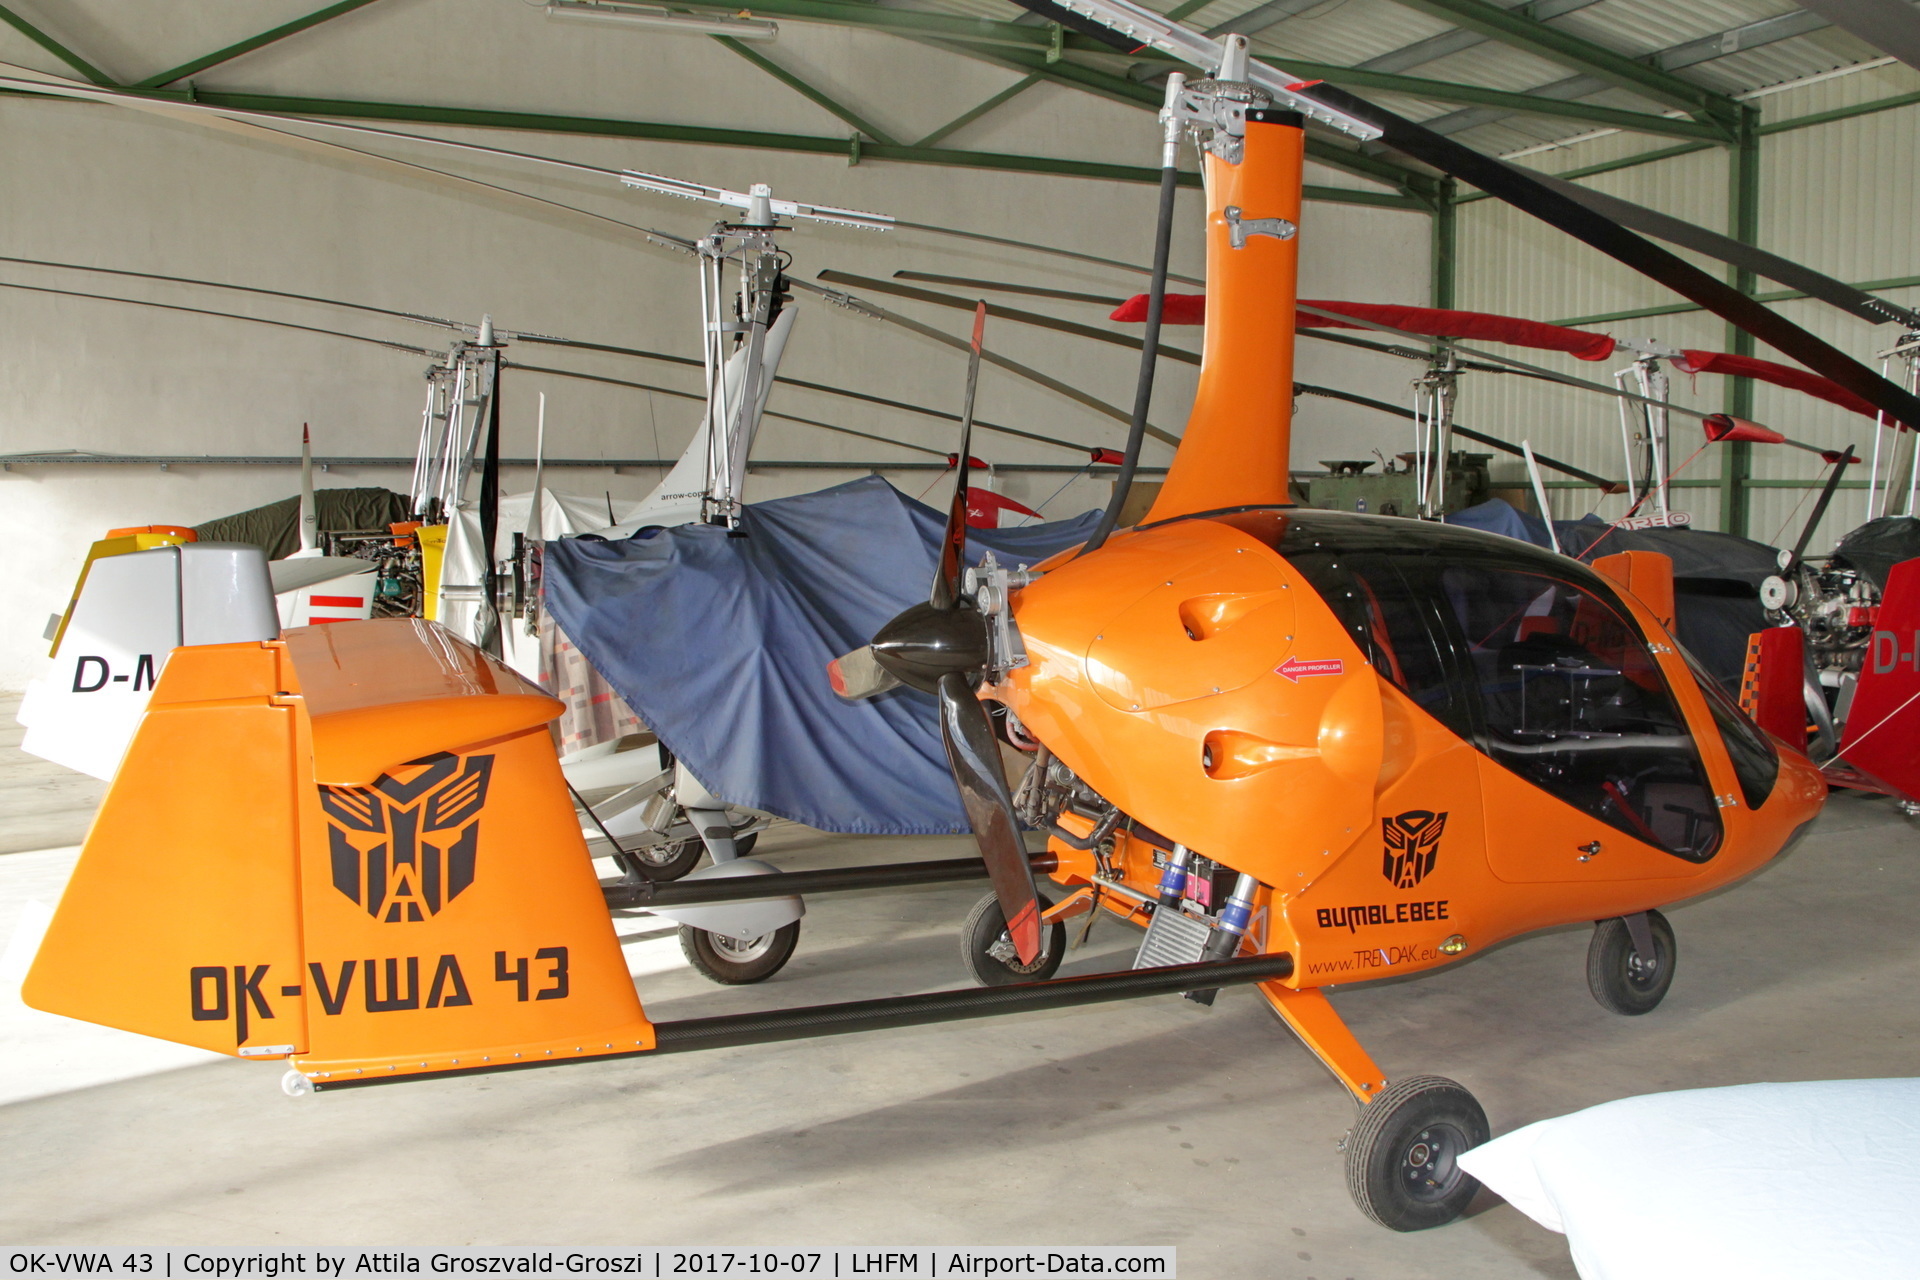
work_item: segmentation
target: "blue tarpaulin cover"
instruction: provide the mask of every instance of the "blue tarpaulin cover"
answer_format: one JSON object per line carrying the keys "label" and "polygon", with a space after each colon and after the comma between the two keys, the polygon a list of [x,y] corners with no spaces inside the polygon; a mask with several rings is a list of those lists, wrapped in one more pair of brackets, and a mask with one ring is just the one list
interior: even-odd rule
{"label": "blue tarpaulin cover", "polygon": [[[873,476],[816,492],[746,505],[739,538],[714,525],[645,530],[626,540],[567,539],[546,543],[543,576],[545,605],[573,642],[702,784],[732,803],[766,811],[825,831],[867,834],[948,834],[969,830],[942,748],[934,699],[904,687],[864,702],[846,703],[832,692],[825,669],[830,660],[863,644],[896,613],[927,598],[945,515]],[[1092,511],[1078,518],[1011,529],[969,531],[968,556],[975,563],[990,549],[1003,564],[1030,564],[1086,540],[1099,517]]]}
{"label": "blue tarpaulin cover", "polygon": [[1498,534],[1544,547],[1551,545],[1545,524],[1538,516],[1521,511],[1502,499],[1495,498],[1445,516],[1443,522]]}

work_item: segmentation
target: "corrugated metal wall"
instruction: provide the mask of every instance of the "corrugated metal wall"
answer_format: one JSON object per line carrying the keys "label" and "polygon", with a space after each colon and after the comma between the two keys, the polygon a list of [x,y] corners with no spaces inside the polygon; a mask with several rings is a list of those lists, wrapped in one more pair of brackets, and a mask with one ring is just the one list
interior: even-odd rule
{"label": "corrugated metal wall", "polygon": [[[1760,142],[1760,246],[1853,283],[1920,275],[1920,104],[1765,135]],[[1459,208],[1456,306],[1560,322],[1674,304],[1675,295],[1517,210],[1484,198]],[[1619,413],[1610,399],[1516,376],[1472,373],[1464,380],[1460,420],[1612,477],[1623,470]],[[1586,185],[1717,230],[1729,227],[1729,153],[1712,149],[1580,179]],[[1819,461],[1801,451],[1756,446],[1748,532],[1765,541],[1790,539],[1811,503],[1810,490],[1778,485],[1821,478]],[[1757,98],[1764,126],[1920,90],[1920,73],[1894,65]],[[1761,385],[1754,396],[1754,418],[1818,446],[1871,448],[1873,422],[1811,398]],[[1696,484],[1677,501],[1701,524],[1720,526],[1721,447],[1695,454],[1703,438],[1694,419],[1674,417],[1674,463],[1688,462],[1679,479]],[[1704,312],[1689,311],[1645,318],[1584,320],[1582,327],[1689,348],[1731,350],[1726,325]],[[1798,299],[1775,304],[1785,316],[1868,364],[1898,335],[1892,326],[1869,326],[1822,304]],[[1616,134],[1525,160],[1547,171],[1564,171],[1651,149],[1648,139]],[[1625,499],[1600,497],[1592,488],[1561,488],[1551,496],[1558,517],[1621,515]],[[1726,379],[1675,375],[1674,401],[1708,412],[1725,408]],[[1601,381],[1631,362],[1627,352],[1600,363],[1505,349],[1537,364]],[[1843,491],[1821,532],[1831,538],[1860,521],[1865,494]],[[1885,295],[1920,307],[1920,287],[1887,291]],[[1495,475],[1520,483],[1524,473],[1516,463],[1499,462]],[[1723,265],[1693,259],[1723,277]],[[1763,346],[1755,354],[1785,360]]]}

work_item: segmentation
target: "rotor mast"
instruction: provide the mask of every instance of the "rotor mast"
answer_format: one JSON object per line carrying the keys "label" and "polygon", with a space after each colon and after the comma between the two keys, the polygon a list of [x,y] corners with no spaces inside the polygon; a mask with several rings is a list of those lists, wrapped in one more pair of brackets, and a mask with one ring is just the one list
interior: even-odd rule
{"label": "rotor mast", "polygon": [[1246,81],[1246,38],[1229,35],[1217,78],[1197,81],[1180,94],[1175,108],[1200,146],[1207,199],[1207,311],[1200,381],[1183,438],[1147,523],[1220,508],[1288,503],[1299,226],[1304,163],[1304,116],[1274,103],[1272,95]]}

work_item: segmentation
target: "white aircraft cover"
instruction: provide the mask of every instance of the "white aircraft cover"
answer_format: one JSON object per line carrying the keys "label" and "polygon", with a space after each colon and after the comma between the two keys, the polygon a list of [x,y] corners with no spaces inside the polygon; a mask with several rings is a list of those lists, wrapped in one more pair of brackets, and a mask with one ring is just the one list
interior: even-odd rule
{"label": "white aircraft cover", "polygon": [[1756,1084],[1635,1096],[1523,1127],[1462,1155],[1460,1165],[1542,1226],[1567,1235],[1573,1260],[1583,1280],[1699,1280],[1703,1277],[1778,1280],[1844,1276],[1849,1280],[1903,1280],[1914,1275],[1920,1255],[1920,1169],[1912,1155],[1920,1146],[1920,1079],[1871,1079]]}

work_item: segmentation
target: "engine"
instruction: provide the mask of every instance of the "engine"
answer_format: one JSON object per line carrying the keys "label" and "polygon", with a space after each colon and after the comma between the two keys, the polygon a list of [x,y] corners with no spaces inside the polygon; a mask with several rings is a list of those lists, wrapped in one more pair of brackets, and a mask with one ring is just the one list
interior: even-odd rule
{"label": "engine", "polygon": [[1797,625],[1802,629],[1810,657],[1824,687],[1835,690],[1859,674],[1893,565],[1920,556],[1920,519],[1910,516],[1890,516],[1869,521],[1844,535],[1824,564],[1803,561],[1763,581],[1759,598],[1774,625]]}
{"label": "engine", "polygon": [[1808,651],[1824,686],[1836,687],[1844,676],[1859,673],[1880,601],[1880,590],[1869,575],[1836,559],[1821,567],[1806,562],[1763,581],[1759,597],[1773,625],[1797,625],[1803,632]]}

